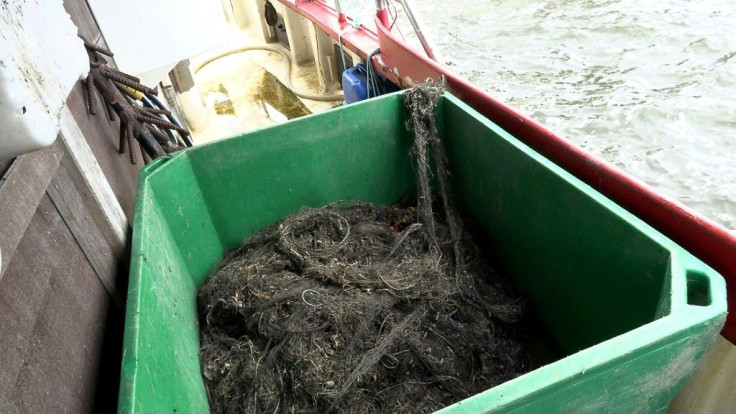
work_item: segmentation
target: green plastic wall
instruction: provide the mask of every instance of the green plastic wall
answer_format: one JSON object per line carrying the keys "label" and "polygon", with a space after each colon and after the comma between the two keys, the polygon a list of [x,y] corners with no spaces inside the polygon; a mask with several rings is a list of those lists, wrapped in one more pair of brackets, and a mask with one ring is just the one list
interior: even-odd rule
{"label": "green plastic wall", "polygon": [[[656,412],[664,409],[717,336],[725,317],[725,286],[719,275],[660,234],[534,152],[453,97],[446,94],[437,110],[437,121],[452,166],[454,196],[466,220],[480,227],[489,241],[489,253],[503,272],[527,295],[545,327],[569,356],[443,410],[450,412]],[[413,170],[407,154],[412,138],[405,128],[405,116],[400,94],[393,94],[189,150],[148,166],[141,174],[136,209],[119,412],[207,412],[207,399],[199,369],[195,292],[227,250],[237,247],[247,235],[303,207],[317,207],[336,200],[361,200],[388,204],[413,191]]]}

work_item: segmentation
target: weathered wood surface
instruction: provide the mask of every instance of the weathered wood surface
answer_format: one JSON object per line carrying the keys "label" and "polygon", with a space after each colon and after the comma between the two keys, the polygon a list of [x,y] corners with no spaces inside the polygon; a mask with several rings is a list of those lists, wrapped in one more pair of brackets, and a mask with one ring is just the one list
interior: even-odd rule
{"label": "weathered wood surface", "polygon": [[2,232],[0,239],[0,252],[3,258],[0,268],[0,280],[2,280],[7,264],[14,254],[18,244],[23,236],[40,200],[44,195],[48,186],[58,167],[64,151],[57,140],[53,146],[17,157],[0,180],[0,228]]}
{"label": "weathered wood surface", "polygon": [[85,39],[99,46],[107,48],[107,45],[103,36],[100,31],[97,23],[86,1],[84,0],[66,0],[63,2],[65,9],[78,29],[79,34]]}
{"label": "weathered wood surface", "polygon": [[[118,195],[112,188],[107,178],[101,167],[77,124],[69,108],[65,107],[62,111],[62,127],[60,135],[69,156],[64,161],[66,169],[70,174],[74,184],[84,196],[88,208],[94,219],[105,234],[109,244],[118,252],[125,244],[129,227],[128,219],[118,200]],[[134,198],[135,190],[131,192],[126,191],[127,198]]]}
{"label": "weathered wood surface", "polygon": [[[0,381],[0,411],[6,413],[91,412],[95,410],[97,392],[112,395],[108,387],[117,388],[120,356],[114,354],[119,348],[119,343],[106,342],[106,332],[121,332],[120,316],[116,326],[109,324],[109,296],[50,199],[44,196],[30,222],[13,258],[9,261],[5,276],[0,282]],[[115,398],[113,394],[111,406],[108,401],[108,408],[114,407]]]}
{"label": "weathered wood surface", "polygon": [[[67,101],[67,105],[78,131],[77,135],[84,137],[93,157],[102,171],[128,220],[133,220],[135,193],[137,185],[137,175],[142,165],[142,161],[137,165],[131,165],[126,145],[125,154],[118,154],[119,132],[119,120],[110,121],[105,110],[100,104],[102,98],[98,95],[98,112],[95,116],[87,114],[86,94],[80,81],[74,88]],[[143,159],[141,153],[136,149],[138,161]]]}
{"label": "weathered wood surface", "polygon": [[[104,108],[101,104],[101,97],[97,94],[97,115],[92,116],[87,113],[87,96],[81,81],[74,86],[67,100],[67,105],[77,125],[93,154],[126,216],[130,222],[133,218],[138,172],[142,166],[142,161],[137,165],[131,165],[128,154],[118,154],[118,138],[119,123],[117,119],[110,121]],[[64,6],[72,20],[79,29],[80,34],[99,46],[107,48],[106,44],[87,2],[83,0],[64,0]],[[136,148],[138,160],[142,160],[142,156]],[[115,67],[114,59],[109,63]]]}
{"label": "weathered wood surface", "polygon": [[[72,179],[66,168],[62,166],[57,172],[47,190],[49,197],[90,263],[104,287],[117,307],[122,311],[124,310],[123,296],[117,288],[116,283],[120,265],[119,261],[124,259],[124,245],[111,246],[91,215],[82,197],[78,192]],[[69,157],[68,153],[65,158]]]}
{"label": "weathered wood surface", "polygon": [[[0,175],[6,177],[0,184],[0,253],[3,257],[0,272],[0,411],[4,414],[31,412],[114,412],[117,403],[124,315],[120,308],[123,304],[127,277],[127,242],[134,210],[137,175],[141,165],[130,166],[128,155],[117,154],[117,121],[110,121],[102,106],[94,117],[88,115],[84,89],[81,81],[73,89],[61,118],[62,132],[53,147],[0,163]],[[83,36],[98,45],[105,47],[105,42],[85,0],[64,0],[64,6]]]}

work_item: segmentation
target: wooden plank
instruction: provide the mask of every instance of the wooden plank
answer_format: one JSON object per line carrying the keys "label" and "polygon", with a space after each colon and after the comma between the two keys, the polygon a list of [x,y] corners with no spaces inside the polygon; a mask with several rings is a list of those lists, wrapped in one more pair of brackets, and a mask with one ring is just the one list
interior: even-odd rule
{"label": "wooden plank", "polygon": [[52,229],[54,225],[54,217],[47,205],[34,209],[35,213],[21,242],[20,251],[35,254],[19,254],[11,260],[8,256],[5,261],[8,265],[7,277],[0,280],[0,341],[3,345],[0,349],[0,401],[7,404],[10,392],[24,363],[24,356],[29,345],[27,336],[36,323],[37,315],[43,304],[45,293],[49,288],[49,282],[52,273],[50,268],[55,266],[57,259],[62,259],[59,253],[68,254],[64,249],[59,248],[57,238]]}
{"label": "wooden plank", "polygon": [[128,220],[118,200],[94,155],[68,107],[65,106],[61,114],[61,129],[60,138],[70,156],[64,163],[76,187],[83,196],[91,215],[105,236],[106,240],[114,251],[122,251],[125,246],[129,229]]}
{"label": "wooden plank", "polygon": [[[88,4],[85,0],[64,0],[63,3],[65,9],[70,16],[73,23],[77,26],[79,34],[85,39],[96,45],[107,49],[109,48],[96,20]],[[112,66],[115,66],[114,58],[107,59]]]}
{"label": "wooden plank", "polygon": [[84,201],[75,188],[73,181],[65,168],[59,168],[47,190],[48,195],[92,266],[114,303],[120,310],[124,310],[124,304],[122,296],[116,286],[116,281],[119,264],[127,260],[121,246],[111,247],[94,221],[89,215]]}
{"label": "wooden plank", "polygon": [[142,157],[136,145],[135,150],[139,161],[138,165],[131,165],[126,145],[124,154],[118,154],[119,136],[119,123],[117,119],[111,122],[108,118],[105,109],[100,104],[102,98],[98,94],[98,114],[93,116],[87,113],[86,96],[81,81],[72,91],[67,100],[67,104],[78,126],[101,169],[128,219],[132,221],[135,207],[135,194],[137,186],[137,176],[139,169],[143,166]]}
{"label": "wooden plank", "polygon": [[19,156],[8,169],[0,181],[0,228],[2,232],[0,239],[0,253],[4,259],[0,265],[0,281],[8,264],[11,259],[36,209],[58,167],[63,154],[63,149],[57,139],[55,144],[47,148]]}
{"label": "wooden plank", "polygon": [[121,331],[123,324],[107,325],[109,314],[121,314],[115,308],[111,309],[109,296],[105,290],[49,198],[43,197],[18,247],[18,252],[10,262],[5,277],[0,282],[0,380],[0,408],[4,413],[79,412],[94,412],[95,397],[107,383],[116,384],[119,373],[119,357],[104,354],[104,346],[119,348],[121,343],[105,343],[107,331]]}
{"label": "wooden plank", "polygon": [[[85,88],[80,82],[74,87],[67,100],[67,104],[85,138],[116,197],[124,212],[130,221],[133,217],[138,171],[141,167],[142,162],[137,166],[130,165],[128,154],[121,155],[117,153],[119,124],[117,120],[111,121],[107,117],[105,109],[101,104],[101,98],[98,94],[98,115],[94,116],[87,115],[87,100]],[[79,30],[80,34],[98,46],[109,48],[101,32],[95,17],[88,4],[85,0],[64,0],[64,7]],[[108,59],[110,65],[116,67],[114,59]],[[138,153],[138,160],[142,160],[142,156]]]}
{"label": "wooden plank", "polygon": [[84,39],[88,39],[90,42],[97,43],[98,39],[102,37],[99,27],[86,1],[82,0],[64,0],[63,4],[65,9],[70,16],[72,21],[78,28],[79,33]]}

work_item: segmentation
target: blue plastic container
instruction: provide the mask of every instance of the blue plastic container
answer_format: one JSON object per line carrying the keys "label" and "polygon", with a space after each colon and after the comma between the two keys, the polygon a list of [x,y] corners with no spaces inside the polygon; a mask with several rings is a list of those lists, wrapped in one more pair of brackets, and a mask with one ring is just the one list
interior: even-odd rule
{"label": "blue plastic container", "polygon": [[375,97],[399,90],[396,86],[381,75],[377,73],[378,79],[377,91],[372,88],[369,89],[366,67],[363,63],[361,63],[344,71],[342,77],[342,85],[346,102],[348,104],[364,100],[370,97]]}
{"label": "blue plastic container", "polygon": [[366,99],[368,90],[367,87],[367,78],[365,68],[359,65],[350,68],[344,71],[342,77],[342,85],[346,103],[354,103]]}

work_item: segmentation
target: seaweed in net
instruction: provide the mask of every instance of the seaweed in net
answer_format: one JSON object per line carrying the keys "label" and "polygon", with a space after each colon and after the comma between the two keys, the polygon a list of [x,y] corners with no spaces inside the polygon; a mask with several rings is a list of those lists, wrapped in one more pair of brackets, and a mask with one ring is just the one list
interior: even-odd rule
{"label": "seaweed in net", "polygon": [[[523,352],[512,333],[524,310],[524,301],[498,277],[463,228],[451,202],[446,159],[437,133],[432,112],[443,88],[426,84],[403,94],[415,140],[412,150],[416,164],[418,198],[416,206],[401,205],[381,206],[360,202],[341,202],[298,212],[250,237],[240,248],[228,254],[204,284],[198,295],[202,343],[200,358],[212,412],[290,413],[313,412],[431,412],[510,379],[524,372]],[[430,159],[434,161],[439,200],[431,198]]]}

